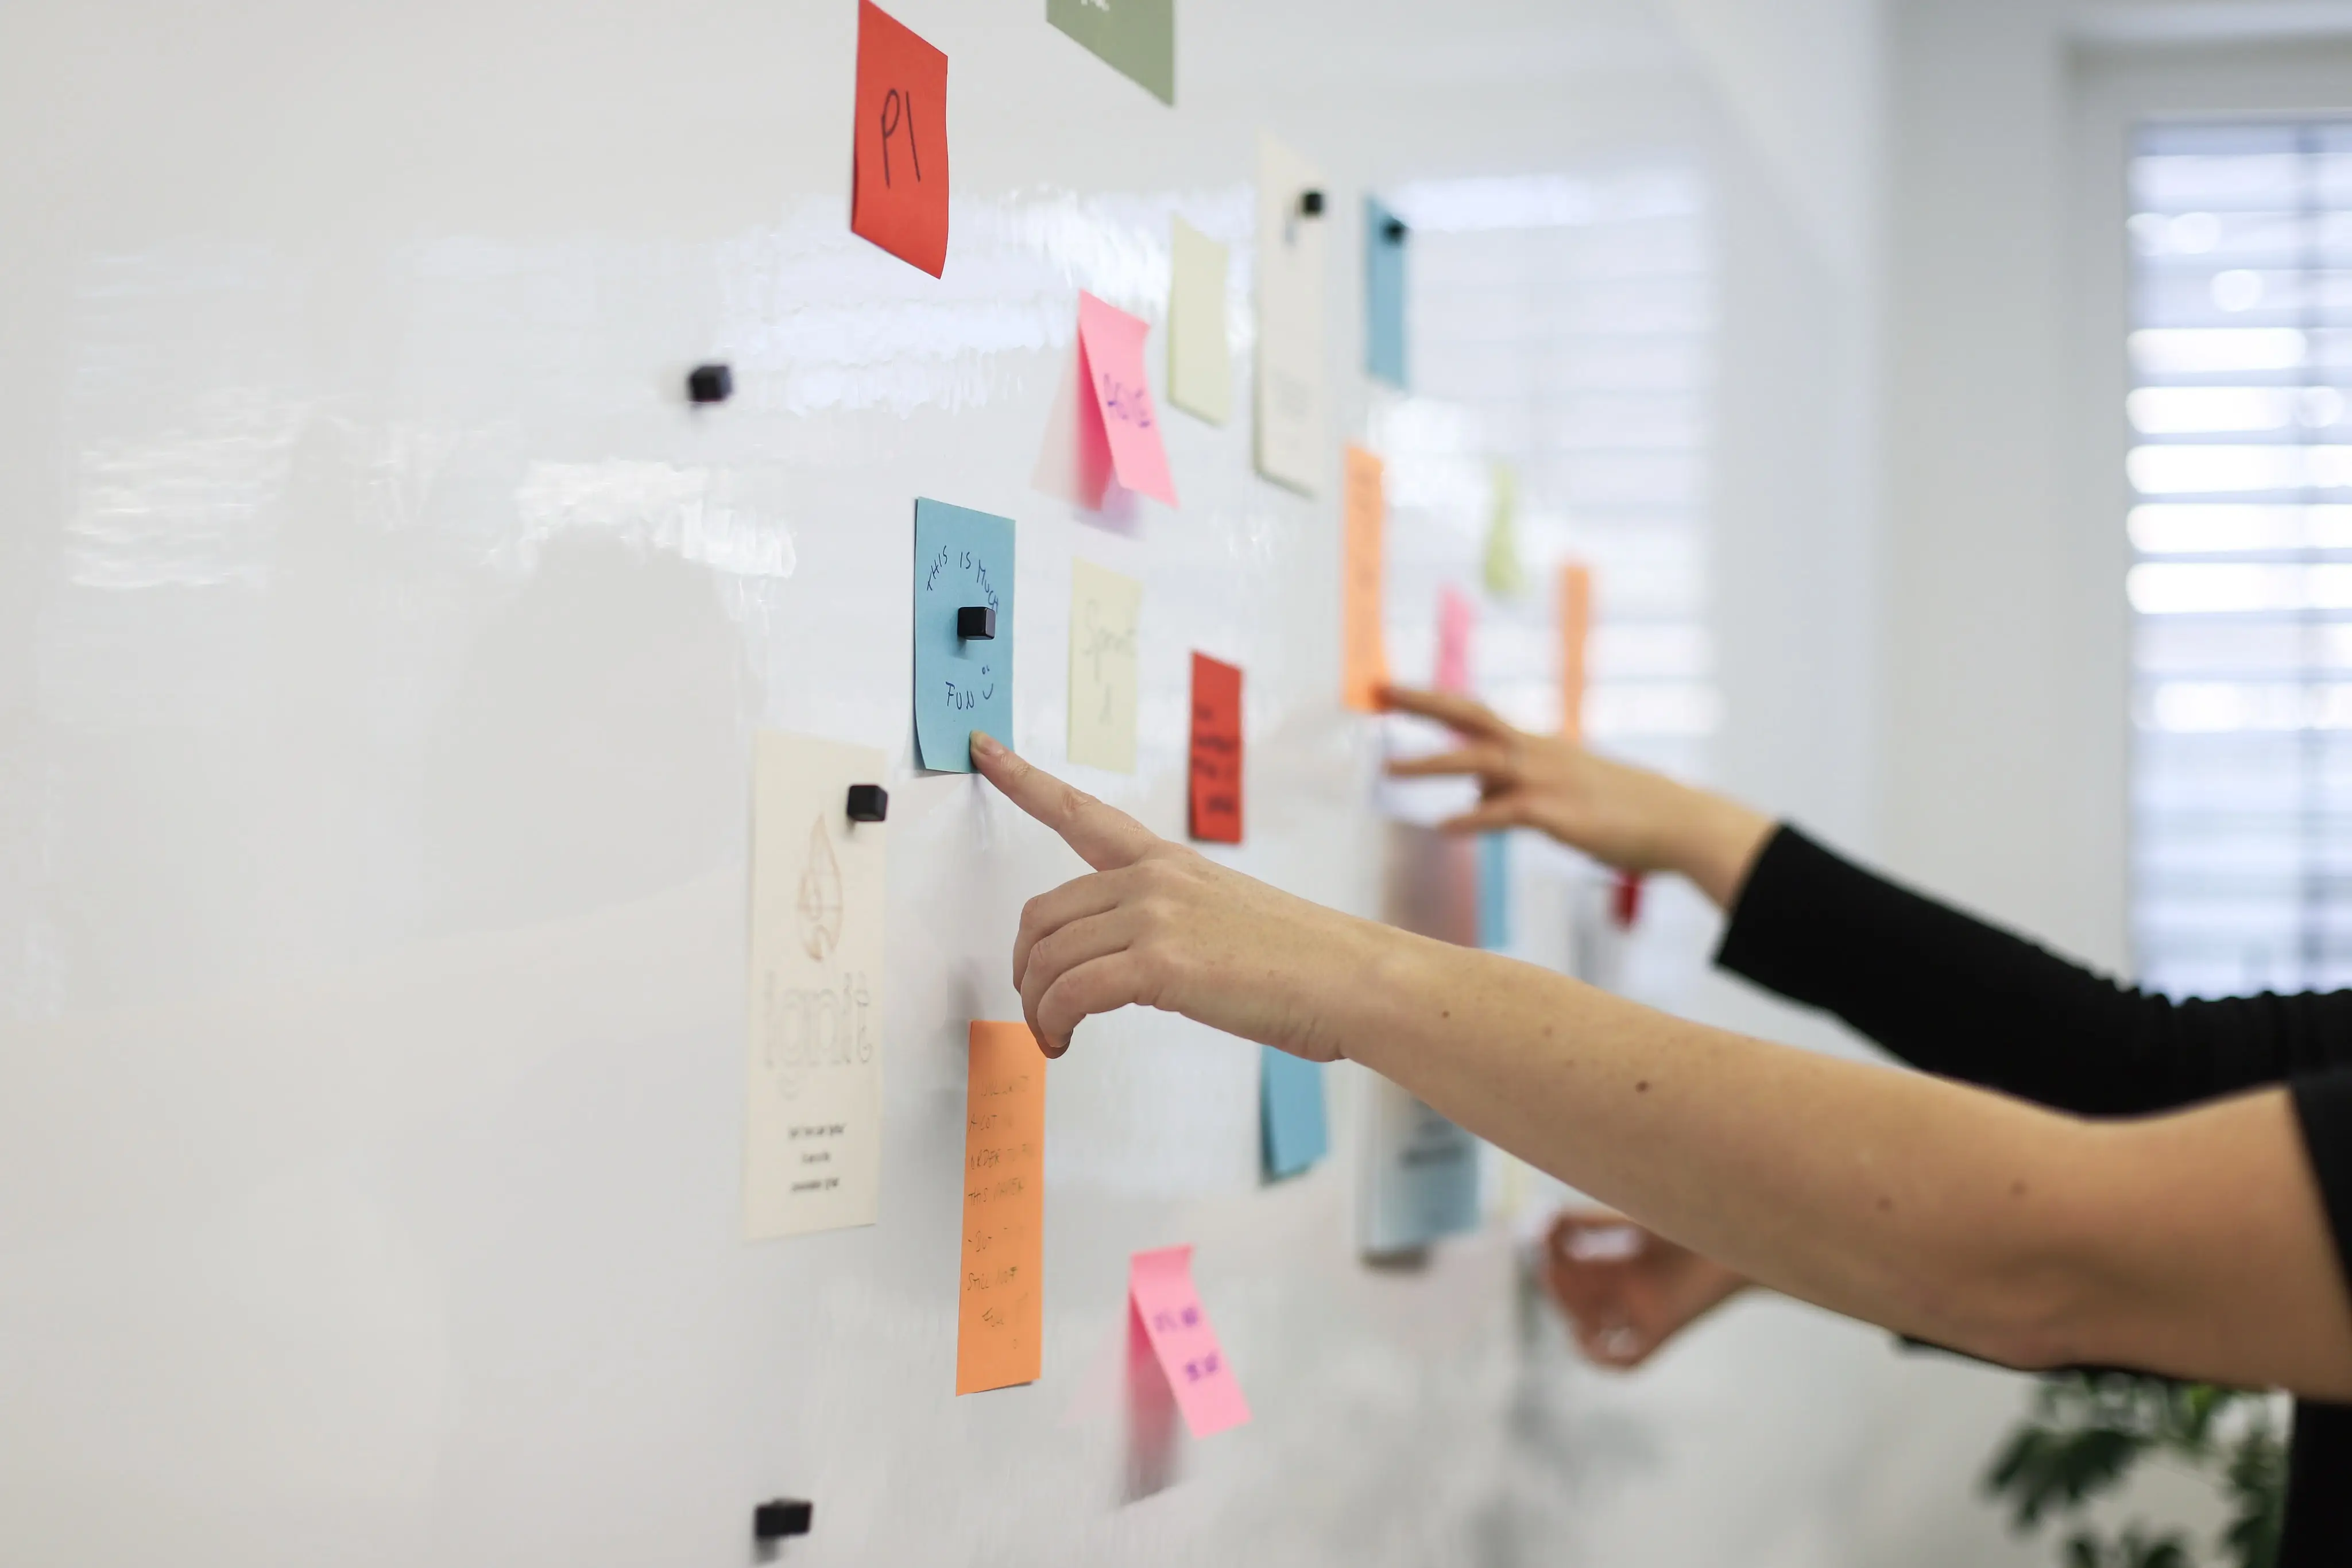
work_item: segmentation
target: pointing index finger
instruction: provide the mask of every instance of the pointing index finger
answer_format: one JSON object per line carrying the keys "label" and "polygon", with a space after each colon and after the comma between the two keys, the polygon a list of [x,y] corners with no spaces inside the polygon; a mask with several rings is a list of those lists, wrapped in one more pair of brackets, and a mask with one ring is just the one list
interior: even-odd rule
{"label": "pointing index finger", "polygon": [[969,744],[976,768],[1004,795],[1032,817],[1054,830],[1096,871],[1114,869],[1133,863],[1158,841],[1156,836],[1130,817],[1035,767],[983,732],[974,730]]}
{"label": "pointing index finger", "polygon": [[1387,707],[1437,720],[1465,735],[1484,739],[1504,739],[1513,733],[1513,727],[1480,701],[1455,694],[1391,686],[1385,688],[1381,695]]}

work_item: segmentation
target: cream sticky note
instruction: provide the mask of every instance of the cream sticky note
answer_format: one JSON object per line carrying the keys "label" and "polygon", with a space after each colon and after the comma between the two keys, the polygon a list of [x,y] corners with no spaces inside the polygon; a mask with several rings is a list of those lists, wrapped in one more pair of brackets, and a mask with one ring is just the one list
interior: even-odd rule
{"label": "cream sticky note", "polygon": [[873,1223],[877,1215],[880,1141],[880,1087],[887,824],[847,818],[850,787],[883,782],[887,761],[882,750],[771,732],[755,742],[751,916],[750,1030],[746,1077],[745,1231],[751,1239]]}
{"label": "cream sticky note", "polygon": [[1232,1368],[1200,1299],[1190,1271],[1191,1246],[1177,1246],[1132,1254],[1130,1264],[1130,1301],[1194,1438],[1202,1438],[1247,1422],[1251,1415]]}
{"label": "cream sticky note", "polygon": [[1382,620],[1383,596],[1382,549],[1385,511],[1382,462],[1375,455],[1351,444],[1345,452],[1342,559],[1343,703],[1350,709],[1368,713],[1380,711],[1380,691],[1389,681]]}
{"label": "cream sticky note", "polygon": [[1231,415],[1232,370],[1226,316],[1229,258],[1226,246],[1208,237],[1178,217],[1172,220],[1171,281],[1168,315],[1168,402],[1212,423],[1223,424]]}
{"label": "cream sticky note", "polygon": [[1582,740],[1584,700],[1587,684],[1587,653],[1592,610],[1592,575],[1589,567],[1572,563],[1561,567],[1559,577],[1558,609],[1559,644],[1559,680],[1562,735],[1572,740]]}
{"label": "cream sticky note", "polygon": [[1139,691],[1137,648],[1142,583],[1081,559],[1074,559],[1070,619],[1068,757],[1074,762],[1129,773],[1136,772]]}
{"label": "cream sticky note", "polygon": [[1326,256],[1332,203],[1318,172],[1286,146],[1263,133],[1259,141],[1257,207],[1257,272],[1258,360],[1255,392],[1255,464],[1262,476],[1311,495],[1318,491],[1328,464],[1324,327]]}
{"label": "cream sticky note", "polygon": [[1045,1059],[1024,1022],[971,1021],[968,1035],[969,1064],[956,1392],[960,1395],[1036,1381],[1042,1366],[1042,1243]]}
{"label": "cream sticky note", "polygon": [[1088,382],[1094,394],[1093,407],[1103,426],[1116,477],[1124,487],[1173,506],[1178,504],[1144,364],[1144,345],[1149,324],[1083,290],[1079,297],[1079,343]]}

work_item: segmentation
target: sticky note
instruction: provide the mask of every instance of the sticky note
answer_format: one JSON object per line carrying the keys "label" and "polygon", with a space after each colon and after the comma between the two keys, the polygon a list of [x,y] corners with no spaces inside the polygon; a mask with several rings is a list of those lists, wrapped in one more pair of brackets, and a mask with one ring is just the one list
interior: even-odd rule
{"label": "sticky note", "polygon": [[1197,652],[1192,655],[1189,825],[1192,837],[1206,841],[1240,843],[1243,833],[1244,778],[1242,670]]}
{"label": "sticky note", "polygon": [[[1324,359],[1325,274],[1330,193],[1317,170],[1272,137],[1260,135],[1257,204],[1258,372],[1255,382],[1255,463],[1262,476],[1312,496],[1318,491],[1328,462]],[[1320,199],[1321,214],[1307,212],[1310,192]]]}
{"label": "sticky note", "polygon": [[1168,402],[1213,424],[1223,424],[1231,415],[1232,366],[1225,317],[1229,257],[1227,248],[1178,217],[1172,220],[1171,280],[1168,315]]}
{"label": "sticky note", "polygon": [[1360,1247],[1370,1255],[1390,1254],[1421,1248],[1442,1237],[1475,1228],[1479,1218],[1478,1145],[1473,1136],[1400,1087],[1384,1079],[1367,1075],[1362,1202],[1359,1205]]}
{"label": "sticky note", "polygon": [[1365,713],[1380,711],[1379,692],[1389,681],[1382,624],[1384,514],[1383,464],[1376,455],[1352,444],[1345,452],[1342,568],[1343,701],[1347,707]]}
{"label": "sticky note", "polygon": [[1047,0],[1047,21],[1171,107],[1174,100],[1174,0]]}
{"label": "sticky note", "polygon": [[1190,1271],[1191,1246],[1177,1246],[1132,1254],[1130,1263],[1130,1303],[1146,1333],[1193,1438],[1203,1438],[1249,1421],[1251,1413],[1199,1296]]}
{"label": "sticky note", "polygon": [[1280,1179],[1306,1170],[1328,1153],[1328,1138],[1322,1066],[1268,1046],[1261,1048],[1261,1110],[1263,1166],[1267,1179]]}
{"label": "sticky note", "polygon": [[1487,530],[1483,552],[1482,573],[1487,592],[1499,599],[1515,598],[1525,586],[1526,575],[1518,547],[1517,525],[1517,481],[1514,468],[1498,460],[1490,465],[1490,500]]}
{"label": "sticky note", "polygon": [[867,0],[860,0],[853,147],[852,231],[937,277],[942,273],[948,245],[950,175],[946,118],[947,57]]}
{"label": "sticky note", "polygon": [[1136,771],[1139,693],[1137,646],[1142,583],[1082,559],[1074,559],[1070,618],[1068,754],[1070,761],[1129,773]]}
{"label": "sticky note", "polygon": [[887,823],[850,821],[846,793],[852,785],[884,781],[887,763],[881,749],[766,731],[755,737],[751,914],[750,1029],[746,1061],[745,1235],[753,1239],[874,1223],[877,1214],[881,1125],[882,989]]}
{"label": "sticky note", "polygon": [[1433,685],[1441,691],[1467,694],[1472,688],[1471,646],[1476,622],[1475,602],[1451,583],[1441,587],[1438,610],[1437,659]]}
{"label": "sticky note", "polygon": [[1374,197],[1366,196],[1364,205],[1365,238],[1366,370],[1370,375],[1402,390],[1408,388],[1405,325],[1406,255],[1409,231],[1403,222]]}
{"label": "sticky note", "polygon": [[[916,541],[913,599],[915,711],[920,765],[932,770],[971,772],[970,733],[978,728],[1012,746],[1014,607],[1014,524],[1008,518],[924,498],[916,501]],[[959,612],[970,607],[995,611],[993,638],[965,638],[959,632]]]}
{"label": "sticky note", "polygon": [[971,1021],[970,1027],[956,1394],[961,1395],[1036,1381],[1042,1364],[1042,1243],[1045,1059],[1024,1022]]}
{"label": "sticky note", "polygon": [[1102,422],[1116,476],[1122,486],[1174,506],[1177,501],[1144,366],[1144,342],[1149,324],[1083,290],[1079,297],[1079,341],[1095,411]]}
{"label": "sticky note", "polygon": [[1587,566],[1570,563],[1560,568],[1558,581],[1558,628],[1559,639],[1559,685],[1561,704],[1561,734],[1571,740],[1581,740],[1583,734],[1583,706],[1588,681],[1587,656],[1591,618],[1592,574]]}
{"label": "sticky note", "polygon": [[1510,842],[1507,831],[1490,831],[1480,835],[1477,873],[1477,946],[1493,951],[1505,951],[1511,946],[1510,899]]}

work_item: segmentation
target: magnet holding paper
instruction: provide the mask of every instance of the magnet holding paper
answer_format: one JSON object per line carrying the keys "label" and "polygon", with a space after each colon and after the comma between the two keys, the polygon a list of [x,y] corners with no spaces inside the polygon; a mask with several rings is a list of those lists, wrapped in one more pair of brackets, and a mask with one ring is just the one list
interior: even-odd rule
{"label": "magnet holding paper", "polygon": [[1308,189],[1302,192],[1299,198],[1298,210],[1303,216],[1318,217],[1324,213],[1325,202],[1324,193],[1318,189]]}
{"label": "magnet holding paper", "polygon": [[996,612],[993,606],[965,606],[958,610],[956,627],[959,640],[993,640],[996,634]]}
{"label": "magnet holding paper", "polygon": [[690,401],[697,404],[722,402],[730,398],[733,389],[730,367],[722,363],[711,363],[695,367],[688,374],[688,386]]}
{"label": "magnet holding paper", "polygon": [[846,815],[853,822],[881,822],[887,820],[888,796],[883,787],[873,784],[853,784],[846,791]]}
{"label": "magnet holding paper", "polygon": [[1409,231],[1402,220],[1391,215],[1382,225],[1383,237],[1391,244],[1399,246],[1406,239]]}
{"label": "magnet holding paper", "polygon": [[755,1541],[764,1542],[811,1533],[813,1523],[813,1502],[806,1500],[779,1499],[755,1506],[753,1528]]}

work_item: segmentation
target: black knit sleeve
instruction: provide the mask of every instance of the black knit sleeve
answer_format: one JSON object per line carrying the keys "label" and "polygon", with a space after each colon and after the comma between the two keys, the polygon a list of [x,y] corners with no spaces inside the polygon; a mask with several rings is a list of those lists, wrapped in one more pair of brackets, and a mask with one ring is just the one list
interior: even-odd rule
{"label": "black knit sleeve", "polygon": [[[1791,999],[1825,1009],[1914,1066],[2080,1113],[2117,1114],[2154,1111],[2352,1064],[2352,992],[2183,1001],[2126,988],[2006,931],[1859,868],[1785,825],[1763,849],[1740,895],[1717,957],[1721,966]],[[2352,1141],[2336,1145],[2352,1161]]]}

